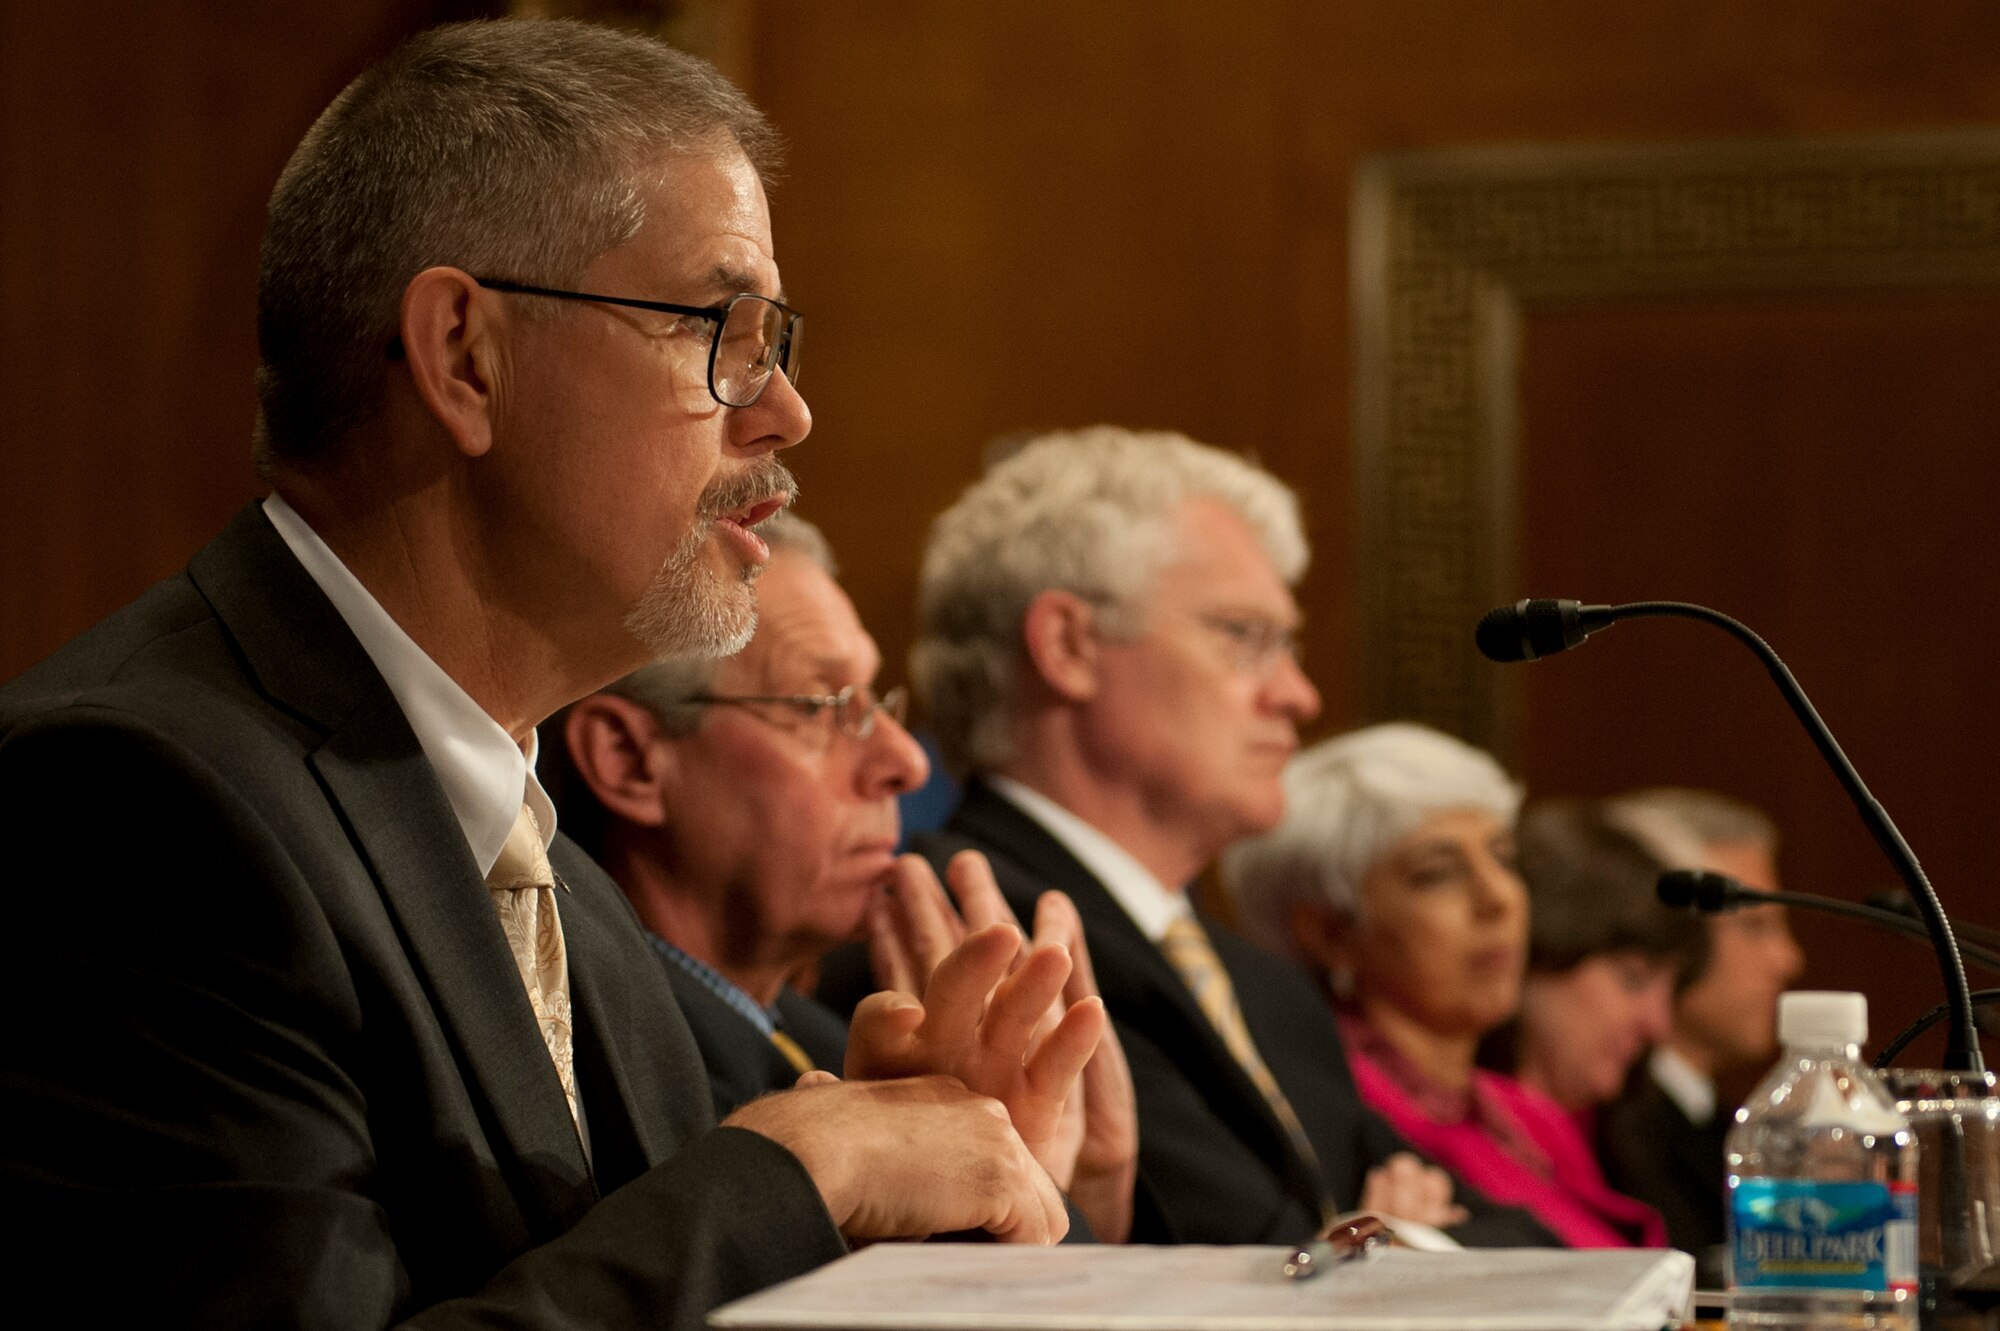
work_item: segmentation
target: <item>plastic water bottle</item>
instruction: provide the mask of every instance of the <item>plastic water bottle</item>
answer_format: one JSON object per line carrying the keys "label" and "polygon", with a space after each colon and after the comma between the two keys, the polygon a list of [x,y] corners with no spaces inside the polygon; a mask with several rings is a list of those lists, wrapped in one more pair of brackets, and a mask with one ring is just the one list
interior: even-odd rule
{"label": "plastic water bottle", "polygon": [[1874,1073],[1858,1057],[1867,1029],[1866,998],[1855,993],[1791,992],[1780,998],[1778,1027],[1785,1054],[1736,1115],[1726,1143],[1731,1276],[1730,1327],[1784,1328],[1790,1331],[1915,1331],[1917,1299],[1916,1208],[1917,1150],[1915,1135]]}

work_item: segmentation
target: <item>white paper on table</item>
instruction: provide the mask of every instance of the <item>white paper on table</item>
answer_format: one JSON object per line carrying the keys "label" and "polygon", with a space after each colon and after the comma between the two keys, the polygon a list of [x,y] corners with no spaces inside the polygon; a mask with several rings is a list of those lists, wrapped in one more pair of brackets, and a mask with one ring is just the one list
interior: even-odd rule
{"label": "white paper on table", "polygon": [[1693,1258],[1675,1251],[1520,1249],[1426,1253],[1393,1248],[1329,1268],[1309,1281],[1290,1281],[1279,1272],[1288,1247],[1017,1246],[974,1244],[879,1244],[814,1272],[716,1310],[709,1324],[732,1331],[919,1331],[1393,1331],[1656,1331],[1687,1312],[1693,1281]]}

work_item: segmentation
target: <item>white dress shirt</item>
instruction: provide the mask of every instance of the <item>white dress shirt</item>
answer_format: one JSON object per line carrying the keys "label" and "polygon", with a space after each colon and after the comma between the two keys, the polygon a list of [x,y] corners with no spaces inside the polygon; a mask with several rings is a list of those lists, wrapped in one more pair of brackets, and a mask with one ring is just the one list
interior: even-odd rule
{"label": "white dress shirt", "polygon": [[534,774],[536,739],[531,735],[527,752],[409,637],[363,585],[283,498],[274,493],[262,503],[264,511],[301,565],[334,605],[392,692],[438,778],[482,876],[490,872],[525,801],[540,824],[545,848],[554,836],[556,819],[553,805]]}
{"label": "white dress shirt", "polygon": [[1173,922],[1192,913],[1185,891],[1166,887],[1130,853],[1103,832],[1053,800],[1015,780],[991,774],[985,778],[988,785],[1051,835],[1096,877],[1147,938],[1158,945]]}
{"label": "white dress shirt", "polygon": [[1677,1105],[1692,1124],[1703,1126],[1711,1121],[1716,1111],[1716,1089],[1713,1079],[1703,1074],[1667,1045],[1662,1044],[1655,1047],[1649,1059],[1649,1073],[1662,1089]]}

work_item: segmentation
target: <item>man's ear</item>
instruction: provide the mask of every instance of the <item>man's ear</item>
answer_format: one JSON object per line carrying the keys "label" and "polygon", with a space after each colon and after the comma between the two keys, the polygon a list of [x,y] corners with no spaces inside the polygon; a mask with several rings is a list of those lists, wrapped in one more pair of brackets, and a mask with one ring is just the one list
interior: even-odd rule
{"label": "man's ear", "polygon": [[492,446],[494,391],[499,325],[494,316],[495,303],[465,271],[449,267],[434,267],[417,274],[404,289],[397,332],[415,393],[461,453],[469,457],[481,456]]}
{"label": "man's ear", "polygon": [[655,742],[663,737],[659,723],[649,710],[630,700],[607,693],[597,693],[571,706],[563,732],[573,766],[599,802],[616,818],[647,827],[663,826],[678,784],[679,766],[672,744]]}
{"label": "man's ear", "polygon": [[1096,630],[1096,608],[1089,602],[1067,590],[1048,589],[1033,597],[1024,615],[1022,629],[1026,656],[1047,688],[1065,701],[1080,702],[1094,697],[1099,687],[1099,663],[1101,643]]}

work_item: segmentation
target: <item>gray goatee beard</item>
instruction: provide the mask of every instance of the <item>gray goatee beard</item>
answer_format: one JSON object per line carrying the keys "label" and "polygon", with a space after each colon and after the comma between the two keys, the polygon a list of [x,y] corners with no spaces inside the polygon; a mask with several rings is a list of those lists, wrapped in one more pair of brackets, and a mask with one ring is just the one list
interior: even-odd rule
{"label": "gray goatee beard", "polygon": [[726,579],[700,558],[719,516],[772,495],[782,496],[788,504],[797,497],[797,482],[775,455],[766,455],[748,468],[712,483],[698,498],[695,523],[669,556],[624,620],[626,629],[657,661],[678,657],[712,658],[732,655],[748,644],[756,628],[756,606],[752,584],[763,568],[757,564],[746,565],[739,579]]}

